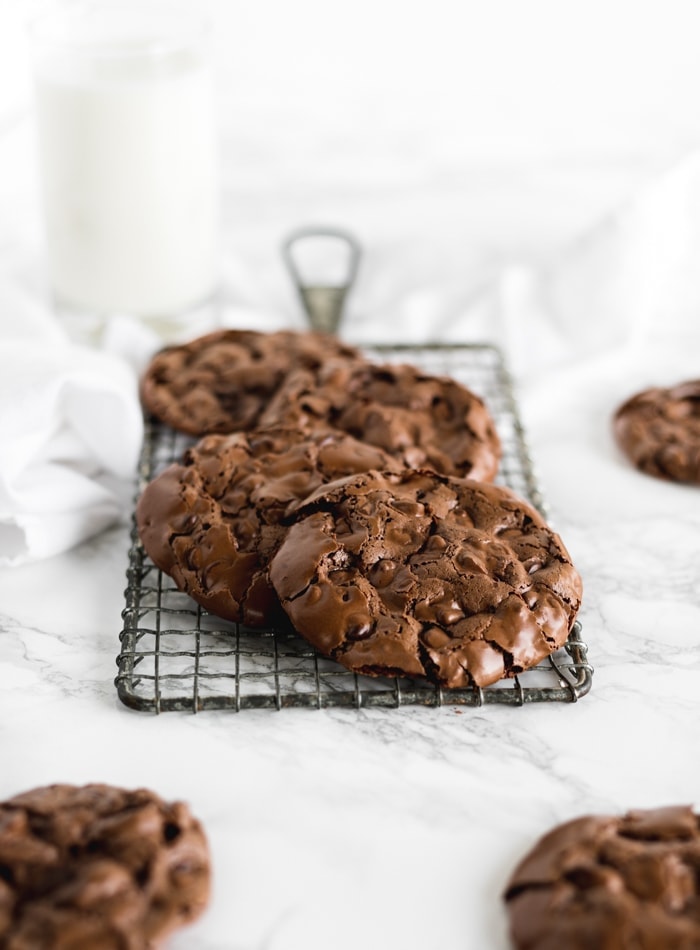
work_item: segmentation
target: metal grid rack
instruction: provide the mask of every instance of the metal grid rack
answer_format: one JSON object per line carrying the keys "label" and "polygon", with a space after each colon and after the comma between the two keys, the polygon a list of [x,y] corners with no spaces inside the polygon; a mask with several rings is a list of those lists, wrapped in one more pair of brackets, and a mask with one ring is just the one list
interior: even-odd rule
{"label": "metal grid rack", "polygon": [[[307,707],[319,709],[327,707],[478,706],[495,703],[519,706],[544,701],[573,702],[590,691],[593,673],[578,621],[564,647],[537,667],[486,688],[443,690],[425,681],[400,678],[372,678],[353,673],[320,655],[291,629],[252,630],[210,615],[174,586],[170,578],[157,569],[142,549],[133,521],[116,683],[119,700],[132,709],[150,712],[267,708]],[[494,418],[504,448],[498,482],[507,485],[544,513],[544,502],[538,489],[513,393],[513,387],[499,350],[491,345],[376,346],[364,348],[369,357],[382,361],[409,362],[430,373],[455,377],[484,398]],[[180,454],[192,440],[152,421],[147,421],[137,491]]]}

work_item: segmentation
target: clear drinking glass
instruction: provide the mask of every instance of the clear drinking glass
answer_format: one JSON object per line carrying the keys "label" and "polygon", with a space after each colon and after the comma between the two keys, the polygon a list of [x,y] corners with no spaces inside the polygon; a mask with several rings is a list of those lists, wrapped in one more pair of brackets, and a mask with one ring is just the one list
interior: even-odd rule
{"label": "clear drinking glass", "polygon": [[49,279],[54,299],[62,316],[83,334],[97,328],[113,313],[131,314],[153,325],[165,337],[195,334],[212,321],[218,277],[218,214],[217,155],[212,72],[207,25],[193,7],[156,2],[123,0],[112,4],[84,2],[45,16],[32,25],[40,174],[45,220]]}

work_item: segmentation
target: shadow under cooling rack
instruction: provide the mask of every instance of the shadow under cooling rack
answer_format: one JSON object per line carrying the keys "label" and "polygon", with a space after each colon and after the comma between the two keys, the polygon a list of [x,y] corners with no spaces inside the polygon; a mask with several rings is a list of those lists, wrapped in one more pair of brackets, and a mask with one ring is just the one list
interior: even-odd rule
{"label": "shadow under cooling rack", "polygon": [[[152,712],[266,708],[279,710],[290,707],[323,708],[333,707],[478,706],[493,703],[521,706],[535,702],[574,702],[591,690],[592,672],[578,621],[563,648],[533,669],[488,687],[444,690],[422,680],[360,676],[321,656],[291,629],[253,630],[215,618],[178,590],[169,577],[157,569],[142,549],[133,519],[116,684],[119,699],[131,709]],[[510,381],[499,351],[491,346],[372,347],[365,350],[371,358],[414,363],[426,372],[454,377],[484,398],[494,418],[503,447],[503,457],[497,482],[507,485],[544,512],[544,504],[535,480]],[[142,453],[137,492],[166,465],[178,457],[192,440],[149,420]]]}

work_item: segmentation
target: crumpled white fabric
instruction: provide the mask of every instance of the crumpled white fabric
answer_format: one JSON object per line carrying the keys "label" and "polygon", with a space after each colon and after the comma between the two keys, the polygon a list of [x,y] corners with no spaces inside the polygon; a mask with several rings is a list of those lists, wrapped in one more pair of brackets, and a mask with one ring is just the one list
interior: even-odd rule
{"label": "crumpled white fabric", "polygon": [[0,565],[19,565],[64,552],[122,518],[128,510],[143,433],[142,414],[138,398],[136,373],[123,358],[69,342],[54,319],[28,307],[5,287],[0,295],[0,543]]}
{"label": "crumpled white fabric", "polygon": [[529,380],[546,371],[593,361],[611,354],[649,357],[672,337],[696,348],[700,337],[700,152],[695,150],[637,192],[576,241],[562,249],[555,259],[539,270],[516,268],[504,272],[495,297],[482,302],[481,319],[495,327],[505,346],[514,375]]}
{"label": "crumpled white fabric", "polygon": [[[372,314],[368,327],[360,325],[351,342],[361,341],[370,328],[373,338],[384,342],[389,338],[415,342],[492,342],[504,351],[508,367],[518,382],[536,381],[546,374],[616,355],[648,359],[673,336],[698,351],[700,340],[700,150],[693,150],[661,174],[656,175],[574,240],[565,243],[538,266],[510,262],[495,276],[470,289],[457,285],[445,286],[431,285],[403,296],[393,309],[389,333],[379,314]],[[380,292],[369,287],[366,297]]]}

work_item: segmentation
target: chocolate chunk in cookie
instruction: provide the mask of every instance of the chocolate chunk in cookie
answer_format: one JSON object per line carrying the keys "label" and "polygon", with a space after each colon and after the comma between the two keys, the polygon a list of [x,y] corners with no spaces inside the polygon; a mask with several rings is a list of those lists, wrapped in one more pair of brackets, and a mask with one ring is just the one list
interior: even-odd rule
{"label": "chocolate chunk in cookie", "polygon": [[20,950],[46,950],[86,948],[105,950],[143,950],[157,947],[169,932],[197,918],[208,903],[210,888],[210,866],[207,842],[202,828],[184,803],[166,803],[148,789],[128,790],[98,784],[85,786],[53,785],[32,790],[0,803],[0,946]]}
{"label": "chocolate chunk in cookie", "polygon": [[337,481],[319,489],[299,507],[282,545],[270,564],[271,580],[296,629],[319,650],[350,669],[372,675],[424,675],[442,687],[484,686],[533,666],[565,643],[580,604],[581,581],[562,542],[532,507],[505,488],[441,475],[428,471],[405,470],[398,474],[374,472]]}
{"label": "chocolate chunk in cookie", "polygon": [[513,873],[505,893],[513,945],[520,950],[591,950],[689,950],[700,947],[700,821],[689,806],[674,806],[649,810],[632,811],[622,817],[586,816],[558,826],[538,842]]}
{"label": "chocolate chunk in cookie", "polygon": [[318,430],[308,433],[282,428],[219,436],[207,436],[186,452],[182,462],[173,464],[147,485],[137,504],[136,521],[143,547],[157,566],[174,579],[176,585],[207,610],[223,618],[257,627],[286,619],[267,575],[268,563],[287,532],[283,522],[287,509],[322,485],[336,478],[374,468],[399,469],[399,464],[379,448],[361,443],[344,433]]}
{"label": "chocolate chunk in cookie", "polygon": [[358,350],[322,333],[286,331],[267,333],[248,330],[219,330],[180,345],[168,347],[156,354],[142,376],[140,387],[141,400],[145,408],[158,419],[176,429],[195,436],[211,433],[228,433],[255,427],[263,410],[291,371],[301,368],[315,369],[329,359],[364,361]]}
{"label": "chocolate chunk in cookie", "polygon": [[492,481],[498,469],[502,449],[492,418],[482,399],[454,379],[429,375],[410,365],[360,363],[337,360],[291,374],[261,417],[261,423],[312,427],[322,425],[340,429],[365,442],[381,447],[410,468],[430,468],[444,474]]}
{"label": "chocolate chunk in cookie", "polygon": [[631,397],[615,413],[613,423],[615,438],[622,451],[639,470],[655,477],[685,483],[700,484],[700,379],[668,388],[650,388]]}

